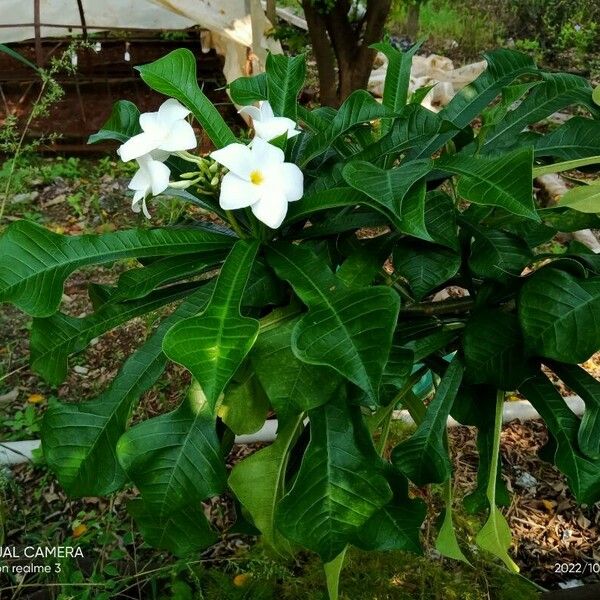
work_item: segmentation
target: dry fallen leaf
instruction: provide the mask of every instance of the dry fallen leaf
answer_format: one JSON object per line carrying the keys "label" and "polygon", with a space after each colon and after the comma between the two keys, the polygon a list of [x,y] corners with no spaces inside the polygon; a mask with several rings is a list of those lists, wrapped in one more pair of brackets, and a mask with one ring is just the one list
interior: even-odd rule
{"label": "dry fallen leaf", "polygon": [[88,528],[85,524],[80,524],[72,528],[72,535],[75,539],[76,538],[80,537],[87,532]]}

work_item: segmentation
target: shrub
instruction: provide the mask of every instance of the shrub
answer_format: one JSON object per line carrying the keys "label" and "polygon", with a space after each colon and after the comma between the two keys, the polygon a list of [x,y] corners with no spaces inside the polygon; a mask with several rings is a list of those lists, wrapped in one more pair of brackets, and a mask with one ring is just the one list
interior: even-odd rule
{"label": "shrub", "polygon": [[[286,555],[304,546],[324,561],[332,598],[346,548],[419,550],[419,529],[425,514],[424,502],[410,495],[408,485],[443,484],[446,503],[436,547],[442,554],[465,561],[452,526],[450,464],[445,429],[448,415],[477,428],[480,457],[477,488],[465,501],[468,509],[489,514],[475,542],[514,570],[508,526],[497,506],[508,500],[500,472],[499,442],[505,391],[518,389],[544,418],[554,442],[548,456],[565,475],[577,500],[590,504],[600,499],[600,384],[578,366],[600,347],[600,266],[598,256],[575,244],[559,257],[539,249],[558,232],[598,226],[598,200],[578,198],[552,208],[537,207],[531,186],[536,175],[599,162],[600,111],[584,78],[540,71],[529,57],[506,49],[486,54],[489,68],[436,115],[410,100],[407,92],[411,55],[380,44],[390,61],[382,104],[364,91],[356,91],[338,108],[307,109],[296,102],[305,76],[304,57],[269,56],[266,74],[238,80],[229,87],[234,102],[249,106],[256,134],[249,147],[240,143],[196,83],[194,56],[182,49],[138,70],[153,90],[171,96],[158,112],[141,116],[132,103],[119,101],[103,129],[90,140],[116,139],[123,159],[138,159],[140,169],[132,181],[135,209],[150,214],[145,201],[163,191],[220,218],[216,224],[192,211],[174,227],[132,229],[99,235],[61,236],[25,220],[10,225],[0,239],[0,300],[14,304],[34,317],[31,335],[31,366],[53,386],[65,379],[69,354],[83,350],[91,340],[137,316],[174,306],[98,398],[74,403],[52,402],[42,424],[46,462],[73,496],[105,495],[132,484],[141,492],[128,507],[149,543],[185,556],[211,544],[217,536],[202,511],[202,501],[230,489],[241,506],[240,519],[251,521],[267,545]],[[59,312],[64,279],[81,266],[135,258],[140,266],[124,272],[114,286],[89,286],[95,312],[77,319]],[[141,396],[159,379],[169,359],[188,368],[194,379],[178,409],[132,425],[129,416]],[[258,430],[271,410],[278,416],[277,441],[239,462],[229,475],[224,465],[235,435]],[[407,407],[418,426],[413,434],[384,455],[393,409]],[[524,131],[553,112],[575,104],[587,111],[546,135]],[[582,421],[571,412],[546,373],[548,368],[587,402]],[[185,117],[190,110],[218,150],[203,158],[189,152],[196,141]],[[435,393],[427,405],[413,391],[425,374],[433,378]],[[435,294],[453,285],[465,289],[463,297],[440,300]]]}

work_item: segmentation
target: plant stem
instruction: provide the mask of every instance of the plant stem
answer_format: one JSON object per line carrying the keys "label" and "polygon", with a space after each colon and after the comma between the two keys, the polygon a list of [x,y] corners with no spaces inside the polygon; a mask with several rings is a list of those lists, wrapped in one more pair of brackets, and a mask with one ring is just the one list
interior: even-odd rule
{"label": "plant stem", "polygon": [[491,511],[495,507],[496,501],[496,492],[497,476],[500,451],[500,440],[502,427],[503,411],[505,393],[501,390],[497,390],[496,397],[496,402],[494,428],[494,433],[492,449],[492,455],[490,461],[490,474],[487,487],[487,497],[489,501]]}
{"label": "plant stem", "polygon": [[400,311],[400,315],[415,315],[428,316],[446,314],[450,314],[458,312],[467,312],[473,308],[474,304],[474,299],[470,297],[462,297],[464,298],[450,299],[437,302],[419,303],[406,306]]}
{"label": "plant stem", "polygon": [[232,211],[225,211],[228,220],[232,228],[238,236],[238,237],[242,239],[246,239],[247,237],[235,217]]}

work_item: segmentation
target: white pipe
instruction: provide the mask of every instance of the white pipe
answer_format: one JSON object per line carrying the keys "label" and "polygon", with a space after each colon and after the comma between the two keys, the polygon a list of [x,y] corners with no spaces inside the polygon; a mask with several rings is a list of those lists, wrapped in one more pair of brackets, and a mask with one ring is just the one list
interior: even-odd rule
{"label": "white pipe", "polygon": [[[32,451],[40,447],[40,440],[29,440],[16,442],[0,442],[0,464],[9,465],[22,463],[32,459]],[[505,402],[503,413],[503,422],[507,423],[518,419],[522,421],[534,420],[540,418],[539,414],[528,401],[524,400]],[[252,434],[235,436],[235,444],[244,444],[272,442],[275,438],[278,424],[276,419],[266,421],[260,430]],[[585,407],[583,400],[577,396],[572,396],[564,399],[572,412],[579,416],[583,414]],[[406,410],[401,410],[393,412],[393,419],[409,424],[415,424]],[[449,416],[448,427],[455,427],[461,424]]]}

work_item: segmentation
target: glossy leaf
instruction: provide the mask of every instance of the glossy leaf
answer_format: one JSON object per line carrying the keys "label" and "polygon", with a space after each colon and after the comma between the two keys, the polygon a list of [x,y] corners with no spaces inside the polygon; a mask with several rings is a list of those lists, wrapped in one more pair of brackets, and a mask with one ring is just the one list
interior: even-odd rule
{"label": "glossy leaf", "polygon": [[327,128],[318,133],[309,141],[304,153],[303,162],[305,164],[328,148],[342,135],[357,125],[377,119],[395,116],[392,111],[375,100],[371,94],[364,90],[357,90],[350,95],[341,106],[335,116],[328,124]]}
{"label": "glossy leaf", "polygon": [[452,491],[452,480],[448,479],[444,484],[444,495],[445,505],[441,524],[435,542],[435,549],[442,555],[449,558],[463,562],[470,565],[470,563],[463,553],[458,541],[453,521],[453,509],[452,502],[453,498]]}
{"label": "glossy leaf", "polygon": [[193,53],[188,49],[180,48],[151,63],[136,67],[145,83],[155,91],[178,100],[191,111],[217,148],[223,147],[231,143],[235,143],[237,139],[227,125],[225,121],[211,101],[207,98],[198,86],[196,68],[196,59]]}
{"label": "glossy leaf", "polygon": [[600,185],[590,184],[572,188],[567,191],[560,199],[556,206],[563,207],[567,207],[585,213],[600,213]]}
{"label": "glossy leaf", "polygon": [[38,373],[51,385],[60,385],[68,373],[68,358],[70,354],[79,352],[87,347],[91,340],[136,317],[146,314],[189,295],[195,289],[186,284],[163,290],[159,290],[141,300],[119,303],[110,302],[104,305],[96,312],[81,318],[72,317],[59,312],[49,317],[34,319],[31,332],[30,357],[32,369]]}
{"label": "glossy leaf", "polygon": [[240,77],[230,83],[228,89],[233,102],[241,106],[247,106],[259,101],[268,99],[267,92],[267,77],[266,73],[259,73],[253,76]]}
{"label": "glossy leaf", "polygon": [[455,357],[448,367],[427,410],[424,420],[419,425],[412,436],[395,447],[392,453],[392,462],[414,483],[419,486],[429,483],[442,483],[450,476],[451,468],[447,450],[444,445],[444,434],[448,417],[463,375],[463,367],[459,359]]}
{"label": "glossy leaf", "polygon": [[579,503],[592,504],[600,500],[600,460],[587,457],[580,452],[577,439],[580,422],[576,416],[569,408],[559,393],[545,376],[540,374],[534,379],[529,379],[520,386],[519,390],[531,403],[544,420],[556,444],[556,448],[553,459],[556,466],[567,478],[570,489]]}
{"label": "glossy leaf", "polygon": [[437,161],[436,167],[447,172],[459,175],[457,190],[458,194],[467,200],[476,204],[497,206],[522,217],[535,220],[539,220],[533,200],[532,175],[533,153],[531,148],[526,147],[495,157],[482,157],[455,155],[442,158]]}
{"label": "glossy leaf", "polygon": [[277,514],[277,524],[281,532],[288,538],[319,554],[324,563],[333,560],[344,548],[363,525],[391,499],[392,493],[384,476],[372,467],[371,454],[361,448],[360,434],[353,425],[345,396],[341,394],[325,405],[310,412],[311,437],[292,489],[281,500]]}
{"label": "glossy leaf", "polygon": [[261,449],[236,464],[233,468],[229,477],[228,483],[237,498],[250,514],[255,525],[260,531],[264,541],[267,545],[283,553],[288,553],[292,550],[289,542],[280,534],[275,525],[275,515],[278,504],[285,492],[286,487],[285,476],[291,450],[302,428],[303,415],[296,414],[287,424],[280,428],[275,442],[269,446]]}
{"label": "glossy leaf", "polygon": [[200,384],[210,406],[214,407],[225,387],[251,349],[258,334],[259,326],[258,320],[240,315],[241,301],[253,264],[258,248],[258,243],[239,240],[228,256],[221,270],[212,297],[202,314],[177,323],[166,335],[163,344],[164,353],[172,360],[188,368],[194,377]]}
{"label": "glossy leaf", "polygon": [[4,258],[0,270],[0,302],[11,302],[32,316],[41,317],[48,316],[55,312],[60,302],[64,281],[75,270],[85,265],[106,263],[125,258],[175,255],[196,252],[209,256],[214,252],[226,251],[233,244],[233,239],[228,236],[200,229],[134,229],[98,235],[65,236],[54,233],[29,221],[18,221],[10,226],[0,238],[0,255]]}
{"label": "glossy leaf", "polygon": [[583,399],[586,407],[578,431],[578,442],[580,450],[591,459],[600,459],[600,383],[590,373],[576,365],[570,365],[552,361],[547,364],[565,384]]}
{"label": "glossy leaf", "polygon": [[291,412],[293,414],[299,411],[307,411],[326,403],[340,386],[341,378],[331,367],[309,364],[296,358],[292,350],[292,333],[299,320],[294,318],[276,327],[261,332],[250,354],[253,368],[280,419]]}
{"label": "glossy leaf", "polygon": [[464,352],[467,378],[473,383],[492,385],[499,389],[510,391],[516,389],[522,381],[531,375],[531,371],[524,353],[524,343],[518,319],[515,314],[495,309],[485,309],[474,313],[467,323],[464,333]]}
{"label": "glossy leaf", "polygon": [[219,440],[216,431],[216,419],[214,411],[199,385],[194,381],[186,398],[176,410],[149,419],[134,426],[121,436],[117,444],[117,456],[124,470],[140,491],[147,507],[161,520],[165,520],[175,512],[190,506],[198,506],[202,500],[220,493],[225,485],[226,473]]}
{"label": "glossy leaf", "polygon": [[346,289],[342,282],[333,275],[326,264],[322,262],[308,249],[286,244],[280,244],[269,249],[268,260],[280,278],[288,280],[309,311],[295,326],[292,338],[292,350],[299,359],[310,364],[328,365],[366,392],[373,402],[377,403],[383,369],[390,351],[393,331],[399,309],[399,298],[390,288],[377,286],[361,289]]}
{"label": "glossy leaf", "polygon": [[564,124],[545,135],[539,135],[534,138],[529,137],[528,141],[532,141],[536,158],[549,156],[565,160],[573,160],[600,155],[600,121],[576,116],[568,120]]}
{"label": "glossy leaf", "polygon": [[405,202],[410,193],[412,186],[432,170],[432,162],[428,160],[420,160],[406,163],[396,168],[384,170],[365,162],[354,161],[347,164],[343,171],[344,178],[349,185],[370,197],[375,204],[388,215],[399,231],[431,239],[424,227],[424,195],[420,204],[417,200],[416,210],[413,202]]}
{"label": "glossy leaf", "polygon": [[71,496],[95,496],[106,495],[120,488],[126,481],[126,476],[117,460],[115,450],[118,439],[125,430],[131,410],[141,395],[155,383],[164,371],[168,361],[162,351],[163,337],[173,324],[198,312],[209,300],[212,290],[212,284],[208,284],[192,294],[168,317],[164,320],[142,346],[125,361],[120,371],[106,390],[95,399],[77,403],[51,402],[44,416],[42,427],[43,451],[48,465],[57,475],[61,484]]}
{"label": "glossy leaf", "polygon": [[460,255],[445,247],[414,241],[402,241],[394,247],[394,262],[395,274],[403,277],[408,283],[416,300],[421,300],[438,286],[455,276],[460,268],[461,260]]}
{"label": "glossy leaf", "polygon": [[141,132],[141,128],[139,124],[139,119],[140,113],[137,107],[131,102],[127,100],[120,100],[114,103],[111,114],[109,118],[98,132],[89,136],[88,140],[88,144],[96,143],[107,140],[114,140],[124,143],[131,137]]}
{"label": "glossy leaf", "polygon": [[269,53],[266,60],[266,74],[267,96],[275,115],[287,117],[295,121],[297,117],[297,98],[304,84],[306,73],[306,60],[304,55],[290,57],[283,54],[278,55]]}
{"label": "glossy leaf", "polygon": [[600,336],[598,314],[600,307],[600,276],[581,280],[568,272],[546,267],[533,274],[524,285],[519,296],[519,318],[525,338],[526,349],[533,355],[544,357],[571,364],[583,363],[600,348]]}
{"label": "glossy leaf", "polygon": [[153,547],[169,551],[177,556],[184,557],[194,554],[216,542],[218,538],[210,526],[200,506],[190,507],[186,506],[159,519],[152,507],[148,507],[142,499],[137,498],[127,503],[127,508],[143,535],[145,541]]}

